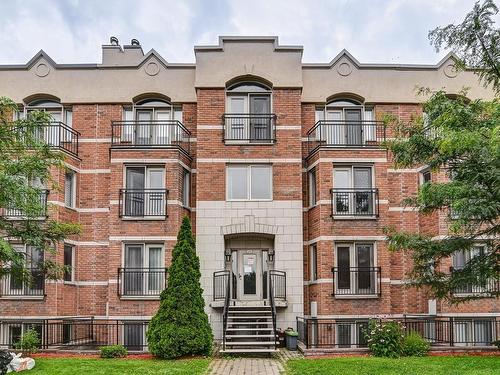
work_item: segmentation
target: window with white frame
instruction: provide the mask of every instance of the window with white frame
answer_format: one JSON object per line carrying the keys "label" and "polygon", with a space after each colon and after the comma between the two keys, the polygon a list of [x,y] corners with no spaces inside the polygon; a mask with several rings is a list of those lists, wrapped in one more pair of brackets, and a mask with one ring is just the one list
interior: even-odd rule
{"label": "window with white frame", "polygon": [[430,170],[428,169],[424,169],[420,174],[420,184],[422,185],[424,184],[432,181],[432,175]]}
{"label": "window with white frame", "polygon": [[122,215],[127,217],[140,217],[153,216],[162,217],[166,215],[167,193],[165,187],[165,168],[162,166],[146,166],[133,165],[125,167],[125,188],[122,192]]}
{"label": "window with white frame", "polygon": [[73,282],[75,279],[75,248],[74,246],[69,244],[65,244],[64,247],[63,264],[65,268],[64,271],[64,281],[69,282]]}
{"label": "window with white frame", "polygon": [[316,122],[320,128],[317,132],[318,138],[330,145],[353,145],[353,146],[366,144],[377,140],[377,131],[373,107],[367,106],[357,100],[347,99],[339,99],[329,102],[325,107],[316,107],[315,112],[315,118]]}
{"label": "window with white frame", "polygon": [[[2,285],[2,295],[7,296],[42,296],[44,292],[44,274],[41,265],[43,261],[43,251],[33,246],[22,244],[12,244],[13,250],[22,256],[24,259],[26,270],[31,274],[31,280],[27,280],[21,275],[10,272],[4,277]],[[11,264],[6,264],[5,267],[9,268]]]}
{"label": "window with white frame", "polygon": [[309,173],[308,175],[309,179],[309,205],[310,207],[314,207],[316,205],[317,201],[317,186],[316,173],[316,169],[312,169]]}
{"label": "window with white frame", "polygon": [[338,321],[336,324],[336,341],[337,347],[342,348],[352,348],[363,347],[367,346],[367,342],[365,336],[365,332],[368,328],[368,322],[364,321],[363,322],[355,321]]}
{"label": "window with white frame", "polygon": [[121,293],[122,296],[158,296],[165,287],[164,245],[160,244],[149,244],[139,243],[137,244],[125,244],[122,274]]}
{"label": "window with white frame", "polygon": [[254,165],[228,165],[226,168],[226,176],[227,200],[272,200],[272,165],[256,164]]}
{"label": "window with white frame", "polygon": [[182,181],[182,203],[184,207],[190,207],[190,181],[191,181],[190,177],[190,173],[188,170],[184,169],[181,171],[183,172]]}
{"label": "window with white frame", "polygon": [[309,247],[310,270],[310,281],[316,281],[318,277],[318,271],[317,252],[317,246],[318,245],[314,244]]}
{"label": "window with white frame", "polygon": [[372,187],[374,186],[373,177],[373,166],[361,166],[350,165],[348,166],[335,166],[333,172],[333,187],[332,191],[333,215],[362,216],[372,216],[376,214],[375,207],[376,201],[376,190]]}
{"label": "window with white frame", "polygon": [[375,265],[374,243],[337,243],[335,246],[335,262],[334,275],[335,295],[339,296],[346,295],[374,295],[378,293],[378,279],[380,276]]}
{"label": "window with white frame", "polygon": [[182,123],[183,115],[181,106],[173,105],[162,99],[150,98],[139,101],[131,107],[123,107],[123,119],[124,123],[121,132],[121,141],[133,143],[137,145],[168,145],[175,141],[179,141],[181,136],[177,121]]}
{"label": "window with white frame", "polygon": [[65,206],[69,208],[75,208],[76,204],[76,174],[75,172],[71,170],[67,170],[65,173],[64,195],[65,201]]}
{"label": "window with white frame", "polygon": [[495,329],[495,321],[490,319],[456,319],[453,323],[453,342],[455,346],[487,346],[492,345]]}
{"label": "window with white frame", "polygon": [[[485,254],[487,250],[486,244],[474,244],[470,249],[458,251],[452,255],[452,262],[453,270],[462,270],[474,257],[481,256]],[[468,285],[458,288],[453,292],[456,294],[470,294],[483,293],[488,292],[488,289],[493,289],[494,280],[486,282],[486,285]]]}

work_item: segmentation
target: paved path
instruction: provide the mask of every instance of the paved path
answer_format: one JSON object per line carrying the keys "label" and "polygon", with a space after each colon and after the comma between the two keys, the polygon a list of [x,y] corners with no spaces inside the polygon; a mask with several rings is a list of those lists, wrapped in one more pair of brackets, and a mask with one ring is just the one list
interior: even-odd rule
{"label": "paved path", "polygon": [[269,357],[264,356],[260,357],[216,357],[212,362],[207,373],[210,375],[280,375],[284,373],[284,368],[283,363],[290,359],[299,358],[303,358],[303,356],[297,351],[292,352],[282,348],[279,352]]}
{"label": "paved path", "polygon": [[209,372],[210,375],[279,375],[284,371],[282,363],[278,360],[274,358],[215,358],[211,364]]}

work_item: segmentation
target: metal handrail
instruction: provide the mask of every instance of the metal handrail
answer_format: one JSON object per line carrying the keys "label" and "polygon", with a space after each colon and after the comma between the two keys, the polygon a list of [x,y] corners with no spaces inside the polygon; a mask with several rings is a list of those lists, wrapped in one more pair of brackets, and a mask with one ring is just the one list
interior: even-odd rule
{"label": "metal handrail", "polygon": [[[241,113],[226,113],[222,115],[223,133],[223,142],[228,141],[238,141],[254,143],[274,143],[276,140],[276,114],[271,113],[263,114]],[[263,129],[256,129],[255,126],[265,127]],[[237,126],[241,129],[232,129],[233,126]],[[256,124],[252,124],[252,120],[256,120]]]}
{"label": "metal handrail", "polygon": [[[139,297],[144,296],[159,296],[162,290],[166,289],[167,283],[167,276],[168,268],[137,268],[125,267],[123,268],[118,268],[118,287],[117,291],[119,297],[135,296]],[[158,289],[152,289],[152,292],[150,291],[151,281],[153,281],[153,285],[160,284]],[[153,280],[148,280],[150,275],[154,276]],[[127,276],[133,280],[130,283],[131,280],[126,281]]]}
{"label": "metal handrail", "polygon": [[[338,276],[341,271],[339,267],[332,267],[333,279],[333,291],[332,295],[344,296],[348,295],[381,295],[381,267],[350,267],[344,271],[348,273],[349,281],[349,288],[339,288]],[[360,274],[368,275],[369,284],[369,288],[360,288],[358,284]],[[347,292],[341,293],[338,291],[342,289]],[[374,285],[370,285],[373,281]],[[352,283],[354,279],[354,286]]]}
{"label": "metal handrail", "polygon": [[226,287],[224,303],[223,312],[223,350],[225,350],[226,342],[226,331],[227,327],[228,315],[230,299],[230,271],[228,270],[222,270],[224,271],[220,271],[214,272],[214,278],[215,280],[215,275],[216,273],[225,275],[226,279]]}
{"label": "metal handrail", "polygon": [[[126,189],[119,189],[119,217],[162,217],[160,218],[168,217],[167,211],[168,203],[168,196],[169,190],[164,188],[144,189]],[[159,205],[153,198],[160,201]]]}
{"label": "metal handrail", "polygon": [[[331,217],[339,216],[364,216],[366,217],[379,215],[379,209],[378,188],[330,188],[332,210]],[[339,211],[339,204],[341,209]]]}
{"label": "metal handrail", "polygon": [[277,331],[276,324],[276,309],[274,297],[274,290],[273,279],[271,276],[269,279],[269,300],[272,314],[273,334],[274,345],[275,349],[277,349],[276,340]]}

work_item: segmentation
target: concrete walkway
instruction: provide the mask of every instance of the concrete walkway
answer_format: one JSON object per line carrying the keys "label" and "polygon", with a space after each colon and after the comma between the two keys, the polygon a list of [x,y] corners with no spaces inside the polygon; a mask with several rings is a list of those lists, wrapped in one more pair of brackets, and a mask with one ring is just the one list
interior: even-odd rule
{"label": "concrete walkway", "polygon": [[269,357],[265,356],[259,357],[218,357],[214,358],[210,365],[208,372],[209,375],[279,375],[284,374],[284,364],[287,360],[297,358],[303,358],[302,354],[296,351],[292,352],[285,349],[280,349],[280,351]]}
{"label": "concrete walkway", "polygon": [[215,358],[211,364],[208,374],[213,375],[280,375],[284,370],[282,363],[278,360],[274,358]]}

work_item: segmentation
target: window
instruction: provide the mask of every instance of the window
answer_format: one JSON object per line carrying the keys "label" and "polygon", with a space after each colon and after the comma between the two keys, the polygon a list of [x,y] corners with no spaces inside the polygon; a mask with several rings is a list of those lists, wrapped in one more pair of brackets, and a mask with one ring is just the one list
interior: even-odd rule
{"label": "window", "polygon": [[432,181],[432,175],[430,170],[425,170],[421,172],[420,182],[422,186],[424,184]]}
{"label": "window", "polygon": [[316,205],[317,201],[316,178],[316,170],[314,169],[309,172],[309,206],[312,207]]}
{"label": "window", "polygon": [[190,172],[183,168],[182,192],[182,203],[184,207],[189,207],[190,205]]}
{"label": "window", "polygon": [[124,345],[128,350],[135,351],[143,351],[145,344],[145,331],[146,325],[140,322],[139,323],[127,322],[123,324],[123,341]]}
{"label": "window", "polygon": [[[4,280],[0,294],[7,296],[43,296],[44,292],[44,274],[40,264],[43,262],[43,251],[32,246],[21,244],[12,244],[14,251],[21,254],[25,260],[25,266],[28,272],[30,272],[32,278],[31,282],[11,273],[7,274]],[[9,267],[8,263],[5,267]]]}
{"label": "window", "polygon": [[[484,255],[486,251],[486,244],[475,244],[471,249],[458,251],[452,255],[452,260],[453,270],[460,270],[464,268],[474,257]],[[489,291],[490,286],[492,290],[494,287],[494,280],[484,283],[487,285],[475,285],[471,284],[458,288],[453,292],[456,294],[469,294],[484,293]]]}
{"label": "window", "polygon": [[166,215],[167,192],[165,188],[165,171],[164,167],[150,166],[127,166],[125,172],[125,188],[122,192],[122,202],[123,200],[122,213],[124,216],[135,217],[154,216],[158,216],[162,217]]}
{"label": "window", "polygon": [[495,327],[495,321],[487,319],[468,319],[458,320],[458,319],[453,322],[453,341],[455,346],[487,346],[491,345],[493,340]]}
{"label": "window", "polygon": [[0,340],[9,347],[11,348],[20,341],[21,337],[29,330],[34,330],[37,332],[40,342],[43,342],[43,330],[42,323],[36,322],[28,323],[17,322],[13,323],[4,323],[2,326],[4,332]]}
{"label": "window", "polygon": [[64,187],[65,199],[65,206],[71,208],[75,208],[76,194],[76,173],[73,171],[68,170],[65,174],[65,183]]}
{"label": "window", "polygon": [[373,244],[363,243],[352,243],[348,244],[336,244],[336,255],[334,273],[335,294],[340,296],[345,295],[373,295],[378,293],[377,281],[379,277],[378,270],[374,265],[375,261],[374,256],[374,248]]}
{"label": "window", "polygon": [[123,117],[124,123],[121,130],[121,142],[130,142],[136,145],[156,145],[160,146],[169,145],[176,141],[180,141],[180,130],[177,125],[176,121],[182,122],[182,106],[173,106],[169,103],[161,99],[152,98],[139,101],[132,107],[124,107],[123,112]]}
{"label": "window", "polygon": [[317,133],[319,138],[330,145],[364,145],[377,140],[377,130],[373,108],[365,106],[360,102],[349,99],[341,99],[330,102],[324,107],[317,107],[315,111],[315,117],[316,123],[320,122],[320,131]]}
{"label": "window", "polygon": [[227,200],[272,200],[272,167],[269,165],[232,165],[227,167],[226,172],[227,178]]}
{"label": "window", "polygon": [[66,244],[64,246],[64,268],[65,266],[64,275],[64,281],[66,281],[70,282],[74,281],[74,273],[75,269],[74,262],[74,246]]}
{"label": "window", "polygon": [[126,244],[124,255],[124,267],[122,271],[123,280],[121,287],[121,294],[124,296],[134,296],[159,295],[165,286],[164,246],[160,244]]}
{"label": "window", "polygon": [[264,85],[258,83],[246,82],[242,82],[229,87],[227,91],[225,122],[225,140],[234,141],[246,141],[269,142],[274,138],[273,131],[273,121],[274,117],[271,113],[271,89]]}
{"label": "window", "polygon": [[368,322],[354,322],[340,321],[336,323],[336,340],[338,348],[366,347],[367,344],[364,332],[368,329]]}
{"label": "window", "polygon": [[317,279],[317,248],[316,244],[310,246],[310,257],[309,255],[310,263],[310,281],[316,281]]}
{"label": "window", "polygon": [[376,214],[375,208],[376,198],[376,190],[372,188],[373,184],[373,174],[371,166],[340,166],[334,168],[333,175],[333,187],[332,191],[333,215],[362,216],[372,216]]}

